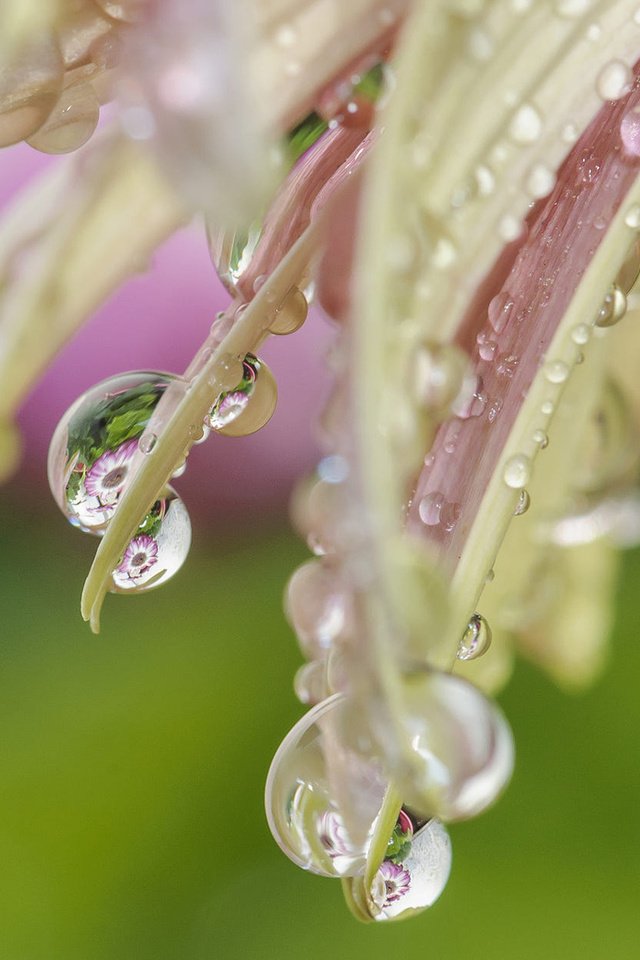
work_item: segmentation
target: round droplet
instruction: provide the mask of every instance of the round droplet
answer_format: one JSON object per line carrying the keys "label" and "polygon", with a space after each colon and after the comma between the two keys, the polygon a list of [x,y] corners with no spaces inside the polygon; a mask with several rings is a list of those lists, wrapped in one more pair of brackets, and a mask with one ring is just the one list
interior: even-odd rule
{"label": "round droplet", "polygon": [[564,361],[559,360],[548,362],[545,367],[545,375],[547,380],[551,383],[560,385],[565,382],[569,376],[569,367]]}
{"label": "round droplet", "polygon": [[275,410],[277,399],[277,385],[270,370],[266,364],[251,354],[247,354],[242,364],[243,377],[233,389],[220,394],[208,417],[208,425],[223,435],[236,437],[249,435],[261,429],[271,418]]}
{"label": "round droplet", "polygon": [[[386,857],[374,877],[368,897],[372,918],[377,921],[396,920],[432,906],[444,890],[450,873],[452,856],[450,838],[444,826],[438,820],[433,819],[415,826],[400,839],[401,845],[396,853]],[[409,814],[402,810],[401,817],[409,818]]]}
{"label": "round droplet", "polygon": [[464,661],[476,659],[486,653],[490,646],[492,637],[491,630],[487,621],[482,615],[475,613],[471,618],[458,646],[457,659]]}
{"label": "round droplet", "polygon": [[[266,809],[269,826],[276,841],[289,858],[304,869],[329,877],[356,875],[363,870],[374,823],[382,804],[387,783],[373,761],[367,761],[341,743],[340,732],[345,720],[345,699],[339,694],[316,706],[297,723],[278,749],[268,775],[266,789]],[[347,807],[352,813],[351,819],[346,813]]]}
{"label": "round droplet", "polygon": [[498,231],[501,238],[508,243],[515,241],[520,235],[522,231],[522,223],[514,216],[508,214],[501,217],[498,226]]}
{"label": "round droplet", "polygon": [[624,317],[627,307],[627,302],[626,297],[622,290],[615,283],[607,294],[599,311],[595,322],[597,327],[606,328],[615,325]]}
{"label": "round droplet", "polygon": [[542,119],[538,111],[532,104],[523,103],[514,114],[509,129],[509,133],[511,137],[516,143],[524,145],[534,143],[539,137],[542,131]]}
{"label": "round droplet", "polygon": [[135,372],[108,379],[96,385],[75,402],[63,416],[53,436],[49,450],[48,469],[49,482],[54,498],[71,523],[83,530],[101,535],[115,511],[128,479],[135,458],[140,452],[138,440],[154,431],[149,428],[160,400],[170,384],[180,381],[170,374],[150,372]]}
{"label": "round droplet", "polygon": [[530,495],[526,489],[521,489],[516,506],[514,510],[514,516],[520,516],[527,512],[530,506]]}
{"label": "round droplet", "polygon": [[61,92],[63,80],[63,63],[59,48],[53,37],[42,36],[22,46],[14,60],[4,64],[0,73],[0,147],[8,146],[30,137],[44,124],[55,105]]}
{"label": "round droplet", "polygon": [[526,181],[526,189],[530,196],[535,199],[539,199],[547,196],[553,189],[555,185],[556,179],[555,173],[543,164],[536,164],[529,172]]}
{"label": "round droplet", "polygon": [[573,329],[571,333],[571,337],[574,342],[579,345],[584,345],[589,341],[591,334],[589,326],[585,324],[578,324]]}
{"label": "round droplet", "polygon": [[543,415],[549,417],[553,414],[554,410],[554,405],[552,401],[548,400],[543,402],[540,409]]}
{"label": "round droplet", "polygon": [[89,140],[98,124],[100,107],[96,93],[89,83],[69,85],[62,93],[57,103],[44,124],[39,129],[28,141],[29,145],[42,152],[50,154],[63,154],[77,149]]}
{"label": "round droplet", "polygon": [[370,721],[390,775],[409,808],[425,816],[451,821],[468,819],[478,814],[495,800],[510,778],[513,767],[513,742],[508,724],[499,709],[471,684],[458,676],[435,672],[414,673],[404,681],[401,703],[391,728],[384,716],[372,713]]}
{"label": "round droplet", "polygon": [[533,432],[532,438],[534,442],[538,445],[540,449],[546,449],[549,443],[549,438],[546,432],[539,429]]}
{"label": "round droplet", "polygon": [[524,488],[531,478],[531,462],[528,457],[523,454],[517,454],[509,459],[505,465],[503,474],[504,480],[507,486],[513,489],[520,489]]}
{"label": "round droplet", "polygon": [[302,651],[308,658],[321,658],[337,639],[348,633],[350,621],[350,599],[340,577],[339,569],[328,561],[317,559],[308,561],[296,570],[290,579],[285,591],[285,611],[288,620],[298,637]]}
{"label": "round droplet", "polygon": [[619,99],[625,95],[629,90],[632,82],[632,74],[630,68],[623,62],[619,60],[612,60],[601,69],[596,80],[596,88],[597,92],[602,99],[606,101],[614,101]]}
{"label": "round droplet", "polygon": [[640,229],[640,204],[633,204],[627,211],[625,217],[625,224],[629,227],[635,230]]}
{"label": "round droplet", "polygon": [[308,311],[308,301],[300,289],[294,287],[284,299],[269,327],[270,332],[276,335],[286,335],[296,332],[305,322]]}
{"label": "round droplet", "polygon": [[141,452],[146,455],[150,454],[152,452],[156,445],[158,437],[155,433],[149,431],[142,434],[138,441],[138,446]]}
{"label": "round droplet", "polygon": [[120,563],[112,575],[113,584],[110,589],[117,593],[140,593],[161,585],[174,576],[182,566],[188,554],[191,541],[191,525],[187,511],[182,501],[172,488],[168,487],[157,501],[141,525],[138,532],[128,545]]}

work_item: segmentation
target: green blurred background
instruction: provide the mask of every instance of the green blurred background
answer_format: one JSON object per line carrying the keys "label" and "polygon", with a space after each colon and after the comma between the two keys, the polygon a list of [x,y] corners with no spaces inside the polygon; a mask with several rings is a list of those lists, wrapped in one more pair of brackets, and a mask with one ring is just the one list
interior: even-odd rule
{"label": "green blurred background", "polygon": [[476,821],[453,828],[454,869],[446,893],[431,911],[406,924],[364,927],[352,919],[341,902],[340,884],[302,873],[285,859],[270,839],[262,809],[263,784],[273,751],[300,711],[290,687],[300,657],[281,610],[282,587],[293,566],[307,555],[285,526],[198,531],[192,559],[170,585],[143,598],[109,597],[101,636],[94,639],[77,614],[80,588],[96,542],[70,529],[48,503],[39,510],[14,485],[5,491],[0,514],[2,584],[1,627],[0,959],[5,960],[203,960],[210,958],[424,958],[638,958],[640,854],[638,748],[640,656],[636,586],[640,572],[640,552],[626,556],[611,662],[601,681],[590,694],[569,699],[529,666],[520,665],[502,700],[515,732],[519,760],[513,784],[499,805]]}

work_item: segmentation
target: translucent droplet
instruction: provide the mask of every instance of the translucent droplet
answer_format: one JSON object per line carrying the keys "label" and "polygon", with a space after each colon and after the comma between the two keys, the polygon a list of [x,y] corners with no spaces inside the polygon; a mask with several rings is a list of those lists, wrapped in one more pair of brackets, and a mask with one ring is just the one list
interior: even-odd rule
{"label": "translucent droplet", "polygon": [[140,593],[161,585],[174,576],[182,566],[188,554],[191,541],[191,525],[187,511],[182,501],[172,488],[168,487],[141,524],[138,532],[128,545],[121,562],[113,573],[111,591],[118,593]]}
{"label": "translucent droplet", "polygon": [[298,700],[305,705],[313,706],[325,700],[330,694],[327,681],[327,668],[325,660],[313,660],[299,668],[294,677],[294,691]]}
{"label": "translucent droplet", "polygon": [[290,579],[285,591],[285,613],[298,638],[303,653],[311,659],[322,657],[336,640],[348,633],[351,618],[350,599],[341,579],[339,569],[328,561],[317,559],[307,562],[297,569]]}
{"label": "translucent droplet", "polygon": [[63,154],[77,149],[89,140],[98,124],[100,108],[97,96],[92,86],[88,83],[76,84],[66,87],[46,121],[28,141],[30,146],[42,152],[52,154]]}
{"label": "translucent droplet", "polygon": [[461,391],[452,406],[452,412],[458,417],[463,420],[478,417],[482,415],[487,405],[487,396],[483,388],[483,381],[481,376],[476,376],[466,382],[467,389]]}
{"label": "translucent droplet", "polygon": [[[433,819],[412,828],[399,838],[401,845],[395,855],[386,857],[374,877],[369,895],[371,914],[376,921],[396,920],[405,915],[409,916],[433,905],[445,888],[451,869],[451,843],[445,827],[437,820]],[[392,841],[403,825],[400,820]],[[409,814],[402,810],[400,816],[409,819]]]}
{"label": "translucent droplet", "polygon": [[30,137],[44,124],[56,103],[61,92],[63,80],[63,64],[59,47],[53,37],[42,36],[21,46],[14,60],[4,64],[0,74],[0,147],[12,145]]}
{"label": "translucent droplet", "polygon": [[492,194],[495,188],[495,176],[490,168],[483,164],[477,167],[475,172],[479,196],[488,196]]}
{"label": "translucent droplet", "polygon": [[457,659],[464,661],[476,659],[483,655],[490,647],[492,636],[491,630],[487,621],[482,615],[475,613],[471,618],[458,646]]}
{"label": "translucent droplet", "polygon": [[542,131],[542,119],[538,111],[532,104],[523,103],[514,114],[509,129],[509,134],[514,141],[519,144],[530,144],[535,142],[539,137]]}
{"label": "translucent droplet", "polygon": [[627,211],[625,217],[625,224],[633,229],[640,229],[640,204],[633,204]]}
{"label": "translucent droplet", "polygon": [[546,432],[539,429],[533,432],[532,438],[534,442],[538,445],[540,449],[546,449],[549,443],[549,438]]}
{"label": "translucent droplet", "polygon": [[302,291],[296,287],[288,293],[269,327],[270,332],[277,335],[286,335],[296,332],[305,322],[308,311],[308,303]]}
{"label": "translucent droplet", "polygon": [[48,463],[49,482],[54,498],[69,521],[86,532],[101,534],[114,513],[129,476],[134,459],[139,452],[139,440],[145,434],[149,435],[149,424],[167,387],[180,379],[169,374],[150,372],[123,374],[101,382],[78,399],[63,416],[51,441]]}
{"label": "translucent droplet", "polygon": [[509,214],[502,216],[498,224],[498,231],[500,236],[504,241],[509,243],[515,241],[520,235],[522,231],[522,224],[517,218]]}
{"label": "translucent droplet", "polygon": [[155,447],[158,439],[156,434],[152,432],[146,432],[139,437],[138,446],[140,450],[143,454],[150,454]]}
{"label": "translucent droplet", "polygon": [[509,352],[497,356],[496,368],[498,375],[506,379],[511,379],[515,373],[519,363],[519,357]]}
{"label": "translucent droplet", "polygon": [[[299,721],[282,743],[275,756],[268,775],[266,789],[266,809],[269,826],[276,841],[287,856],[302,868],[324,876],[354,876],[363,870],[375,820],[382,804],[386,783],[376,765],[341,744],[340,732],[345,722],[345,699],[339,694],[316,706]],[[357,822],[355,828],[348,826],[349,817],[344,814],[348,806]]]}
{"label": "translucent droplet", "polygon": [[547,196],[553,189],[555,185],[556,179],[555,173],[543,164],[536,164],[529,172],[526,181],[526,189],[530,196],[535,199],[539,199]]}
{"label": "translucent droplet", "polygon": [[584,345],[589,341],[591,334],[589,326],[585,324],[578,324],[573,329],[571,333],[571,337],[574,342],[579,345]]}
{"label": "translucent droplet", "polygon": [[[510,778],[513,767],[513,742],[508,725],[499,709],[471,684],[459,677],[434,671],[429,673],[415,673],[405,681],[401,709],[392,730],[375,715],[371,716],[375,736],[397,787],[409,808],[427,817],[434,816],[446,821],[462,820],[475,816],[495,800]],[[403,738],[402,746],[397,740],[401,734]]]}
{"label": "translucent droplet", "polygon": [[622,119],[620,129],[621,139],[626,153],[631,156],[640,156],[640,108],[636,104],[625,113]]}
{"label": "translucent droplet", "polygon": [[520,516],[527,512],[530,506],[530,495],[526,489],[522,489],[519,496],[514,512],[514,516]]}
{"label": "translucent droplet", "polygon": [[612,60],[601,69],[596,80],[596,88],[597,92],[602,99],[606,101],[614,101],[619,99],[625,95],[629,90],[632,82],[632,74],[630,68],[623,62],[619,60]]}
{"label": "translucent droplet", "polygon": [[568,366],[564,361],[558,360],[548,362],[545,366],[545,374],[546,378],[550,383],[557,384],[562,384],[568,379],[570,371]]}
{"label": "translucent droplet", "polygon": [[510,294],[506,291],[501,291],[498,295],[493,298],[489,304],[488,311],[488,318],[491,326],[495,333],[499,335],[504,329],[513,311],[514,302]]}
{"label": "translucent droplet", "polygon": [[253,433],[260,429],[269,421],[275,410],[277,399],[277,387],[271,372],[266,364],[251,354],[247,354],[242,364],[243,375],[241,381],[232,389],[221,394],[216,401],[208,418],[208,426],[226,436],[245,436]]}
{"label": "translucent droplet", "polygon": [[528,457],[523,454],[517,454],[509,459],[505,465],[503,474],[504,480],[507,486],[513,489],[522,489],[528,484],[531,478],[531,462]]}
{"label": "translucent droplet", "polygon": [[626,296],[618,286],[614,284],[607,294],[599,311],[595,322],[597,327],[606,328],[615,325],[624,317],[627,307],[627,303]]}
{"label": "translucent droplet", "polygon": [[548,417],[552,415],[554,411],[554,405],[552,401],[544,401],[541,406],[541,411],[543,415]]}

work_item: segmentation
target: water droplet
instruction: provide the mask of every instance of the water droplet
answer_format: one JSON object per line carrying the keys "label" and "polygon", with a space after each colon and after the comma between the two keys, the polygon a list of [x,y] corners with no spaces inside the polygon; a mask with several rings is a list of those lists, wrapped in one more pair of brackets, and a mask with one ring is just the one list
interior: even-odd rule
{"label": "water droplet", "polygon": [[496,398],[491,401],[487,413],[487,419],[489,423],[494,423],[501,411],[503,406],[503,402],[501,398]]}
{"label": "water droplet", "polygon": [[523,454],[518,454],[513,456],[506,462],[503,475],[506,485],[513,489],[521,489],[527,485],[531,478],[531,462],[528,457]]}
{"label": "water droplet", "polygon": [[208,426],[226,436],[244,436],[254,433],[266,424],[274,413],[277,400],[277,388],[274,378],[266,364],[251,354],[247,354],[242,364],[242,378],[233,389],[223,392],[215,402],[208,419]]}
{"label": "water droplet", "polygon": [[498,224],[498,231],[501,238],[506,242],[513,242],[519,237],[522,232],[523,225],[517,218],[509,214],[502,216]]}
{"label": "water droplet", "polygon": [[537,444],[540,449],[546,449],[549,443],[549,439],[547,434],[542,430],[535,430],[532,436],[533,442]]}
{"label": "water droplet", "polygon": [[497,365],[496,367],[498,375],[506,379],[511,379],[515,372],[519,363],[519,357],[511,353],[503,353],[497,357]]}
{"label": "water droplet", "polygon": [[269,327],[271,333],[277,335],[286,335],[296,332],[305,322],[308,311],[308,301],[300,289],[293,287],[284,299]]}
{"label": "water droplet", "polygon": [[440,522],[440,516],[444,500],[444,494],[437,492],[432,492],[423,497],[420,502],[418,510],[421,520],[428,526],[437,526]]}
{"label": "water droplet", "polygon": [[330,694],[327,682],[326,660],[314,660],[297,669],[294,679],[294,691],[298,700],[305,705],[313,706],[325,700]]}
{"label": "water droplet", "polygon": [[468,389],[461,392],[452,405],[452,412],[458,417],[463,420],[478,417],[482,415],[487,405],[487,396],[483,389],[483,384],[482,377],[476,376],[469,384]]}
{"label": "water droplet", "polygon": [[179,382],[179,378],[163,373],[144,372],[125,374],[103,381],[88,391],[67,410],[57,427],[50,445],[48,465],[49,481],[54,498],[69,521],[86,532],[101,534],[114,513],[127,481],[143,435],[152,433],[147,429],[162,396],[170,383]]}
{"label": "water droplet", "polygon": [[488,308],[488,319],[495,333],[499,335],[504,329],[513,311],[514,302],[510,294],[506,291],[502,291],[490,301]]}
{"label": "water droplet", "polygon": [[497,347],[497,342],[493,340],[484,340],[478,344],[478,351],[481,359],[487,362],[491,362],[494,358]]}
{"label": "water droplet", "polygon": [[569,122],[564,125],[561,132],[562,139],[565,143],[572,144],[576,142],[579,135],[579,131],[575,123]]}
{"label": "water droplet", "polygon": [[640,204],[633,204],[627,211],[625,217],[625,224],[633,229],[640,229]]}
{"label": "water droplet", "polygon": [[481,164],[476,169],[475,174],[477,182],[478,190],[479,195],[484,197],[492,194],[495,188],[495,177],[492,171],[487,165]]}
{"label": "water droplet", "polygon": [[[276,841],[287,856],[299,866],[322,876],[354,876],[363,870],[375,820],[382,804],[386,782],[373,761],[368,761],[343,744],[340,735],[348,720],[344,696],[336,695],[316,706],[297,723],[282,743],[275,756],[268,775],[266,789],[266,809],[269,826]],[[349,816],[354,806],[357,811],[357,823],[352,825],[353,815]]]}
{"label": "water droplet", "polygon": [[476,659],[486,653],[490,646],[492,637],[491,629],[486,619],[476,612],[471,618],[458,646],[457,659],[464,661]]}
{"label": "water droplet", "polygon": [[610,289],[605,298],[596,318],[595,323],[597,327],[604,328],[610,327],[616,324],[624,317],[627,307],[627,303],[626,296],[618,286],[614,284]]}
{"label": "water droplet", "polygon": [[532,104],[523,103],[514,114],[510,123],[509,132],[510,136],[516,143],[524,145],[534,143],[539,137],[542,131],[542,119],[538,111]]}
{"label": "water droplet", "polygon": [[546,378],[550,383],[557,384],[563,383],[568,379],[570,371],[568,366],[564,361],[558,360],[548,362],[545,366],[545,374]]}
{"label": "water droplet", "polygon": [[329,455],[320,461],[317,468],[317,472],[320,479],[328,483],[336,484],[344,482],[349,475],[350,470],[348,461],[343,457],[339,455]]}
{"label": "water droplet", "polygon": [[445,888],[451,868],[451,844],[447,831],[438,820],[432,819],[421,825],[411,825],[411,829],[402,830],[406,826],[400,818],[409,818],[409,814],[403,810],[390,841],[398,849],[394,856],[386,856],[373,879],[368,899],[373,919],[378,922],[398,919],[405,915],[410,916],[433,905]]}
{"label": "water droplet", "polygon": [[519,496],[514,512],[514,516],[520,516],[527,512],[530,506],[530,495],[526,489],[521,489]]}
{"label": "water droplet", "polygon": [[285,612],[289,622],[296,633],[303,653],[310,659],[322,657],[336,640],[349,632],[351,617],[350,599],[340,577],[338,567],[326,560],[315,559],[307,562],[297,569],[289,580],[285,593]]}
{"label": "water droplet", "polygon": [[158,439],[157,435],[152,432],[145,432],[140,437],[138,441],[138,447],[143,454],[150,454],[155,447]]}
{"label": "water droplet", "polygon": [[554,405],[552,401],[544,401],[541,406],[541,411],[544,416],[551,416],[554,411]]}
{"label": "water droplet", "polygon": [[530,196],[535,199],[539,199],[548,195],[553,189],[555,185],[556,179],[555,173],[543,164],[536,164],[528,173],[526,181],[526,188]]}
{"label": "water droplet", "polygon": [[138,533],[129,543],[120,563],[112,575],[111,592],[137,594],[161,585],[174,576],[182,566],[188,554],[191,541],[191,525],[187,511],[182,501],[171,487],[167,487],[160,499],[156,502],[140,526]]}
{"label": "water droplet", "polygon": [[614,101],[619,99],[625,95],[629,90],[632,82],[632,74],[630,68],[623,62],[619,60],[612,60],[602,68],[596,80],[596,89],[599,96],[606,101]]}
{"label": "water droplet", "polygon": [[588,325],[584,324],[578,324],[573,329],[571,333],[571,337],[574,342],[579,345],[585,345],[589,340],[591,335],[591,331]]}

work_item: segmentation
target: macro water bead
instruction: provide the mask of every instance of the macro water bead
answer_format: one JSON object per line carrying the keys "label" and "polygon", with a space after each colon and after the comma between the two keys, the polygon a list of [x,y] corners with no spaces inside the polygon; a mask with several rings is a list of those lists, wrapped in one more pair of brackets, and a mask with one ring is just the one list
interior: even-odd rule
{"label": "macro water bead", "polygon": [[86,532],[101,535],[116,509],[137,457],[143,456],[144,442],[141,448],[139,442],[143,435],[149,436],[158,405],[168,386],[179,379],[170,374],[151,372],[134,372],[120,375],[101,382],[81,396],[66,412],[59,423],[51,442],[48,461],[48,477],[53,496],[70,523]]}
{"label": "macro water bead", "polygon": [[242,378],[234,389],[222,393],[217,399],[207,419],[207,425],[219,433],[228,436],[243,436],[251,434],[262,428],[269,420],[274,412],[277,400],[277,388],[275,380],[267,365],[252,354],[247,354],[242,363]]}

